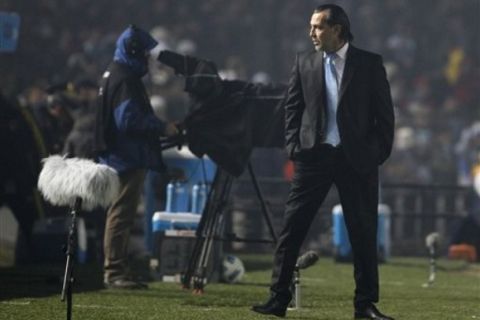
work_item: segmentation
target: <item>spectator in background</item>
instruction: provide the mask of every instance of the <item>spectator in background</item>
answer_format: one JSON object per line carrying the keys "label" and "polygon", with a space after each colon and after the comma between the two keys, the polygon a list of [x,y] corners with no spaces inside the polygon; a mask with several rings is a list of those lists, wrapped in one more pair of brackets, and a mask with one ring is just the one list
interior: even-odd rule
{"label": "spectator in background", "polygon": [[[43,140],[30,112],[26,106],[19,106],[12,104],[4,98],[0,91],[0,145],[2,149],[0,156],[0,206],[8,206],[12,211],[19,225],[22,237],[25,241],[29,254],[33,248],[32,235],[35,220],[44,215],[44,210],[39,193],[36,188],[38,176],[40,169],[40,160],[47,156],[46,149]],[[31,259],[31,255],[26,254],[20,258]]]}
{"label": "spectator in background", "polygon": [[166,123],[155,117],[145,88],[141,79],[148,72],[148,61],[149,53],[158,43],[146,32],[134,26],[130,26],[118,37],[113,61],[104,73],[99,93],[99,103],[96,120],[95,149],[98,153],[99,161],[114,168],[119,173],[121,186],[120,193],[107,212],[104,243],[104,283],[107,288],[122,289],[145,289],[146,285],[134,279],[128,270],[127,253],[129,238],[143,185],[145,174],[145,169],[162,170],[163,165],[159,140],[160,136],[173,136],[179,133],[174,123]]}
{"label": "spectator in background", "polygon": [[[77,107],[71,112],[74,123],[72,129],[68,135],[64,144],[62,153],[68,157],[84,158],[91,159],[95,158],[94,146],[95,130],[96,104],[98,92],[98,87],[96,83],[88,79],[81,79],[72,84],[74,99]],[[97,261],[102,261],[103,253],[103,241],[105,225],[105,210],[102,208],[97,208],[89,212],[84,212],[84,218],[91,223],[94,234],[94,255]]]}
{"label": "spectator in background", "polygon": [[[131,15],[125,15],[123,6],[112,8],[107,0],[66,1],[61,7],[48,0],[26,2],[15,1],[15,5],[22,17],[22,28],[31,32],[21,32],[18,54],[2,54],[0,61],[0,86],[8,97],[12,97],[27,88],[56,78],[73,79],[82,76],[95,78],[108,63],[117,37],[116,30],[134,16],[141,17],[146,25],[156,27],[151,34],[158,34],[157,41],[163,43],[163,48],[178,50],[195,48],[195,54],[217,62],[220,69],[233,69],[227,65],[233,52],[243,62],[237,63],[248,77],[261,69],[269,73],[274,81],[282,82],[288,75],[288,64],[295,51],[303,51],[311,44],[305,33],[304,16],[310,13],[310,1],[266,0],[249,0],[236,4],[229,1],[205,0],[200,3],[193,0],[168,0],[152,2],[131,8]],[[408,152],[408,163],[399,157],[392,158],[385,167],[389,174],[383,177],[385,183],[418,183],[411,165],[419,167],[438,159],[437,153],[448,154],[448,163],[441,161],[442,168],[424,175],[422,183],[457,183],[454,153],[451,142],[459,139],[462,130],[480,118],[477,94],[480,90],[480,44],[478,37],[479,1],[463,1],[439,0],[431,7],[431,1],[419,0],[412,4],[404,0],[375,1],[369,0],[339,0],[347,12],[356,12],[349,18],[358,31],[356,43],[382,53],[386,61],[397,67],[397,72],[390,80],[399,127],[410,126],[415,132],[419,129],[428,131],[433,138],[426,157],[414,147]],[[167,104],[175,106],[173,112],[185,114],[183,84],[161,71],[152,78],[152,93],[159,94],[167,100]],[[430,121],[422,128],[414,124],[421,116],[409,106],[417,104]],[[195,40],[195,46],[187,45],[181,39]],[[423,87],[423,97],[418,97],[417,86]],[[53,50],[38,50],[40,45]],[[439,22],[443,27],[439,37]],[[434,138],[443,135],[440,140]]]}
{"label": "spectator in background", "polygon": [[67,89],[66,84],[50,86],[47,90],[48,95],[47,100],[42,103],[32,105],[32,111],[38,126],[44,138],[47,148],[48,154],[59,154],[62,152],[65,141],[73,126],[74,122],[71,113],[76,107],[75,101],[68,96],[66,90]]}
{"label": "spectator in background", "polygon": [[72,129],[66,138],[63,148],[63,154],[66,154],[70,157],[76,157],[92,159],[94,158],[93,144],[95,128],[95,106],[98,90],[96,83],[90,80],[82,79],[75,84],[75,91],[77,108],[72,111],[72,115],[74,123]]}

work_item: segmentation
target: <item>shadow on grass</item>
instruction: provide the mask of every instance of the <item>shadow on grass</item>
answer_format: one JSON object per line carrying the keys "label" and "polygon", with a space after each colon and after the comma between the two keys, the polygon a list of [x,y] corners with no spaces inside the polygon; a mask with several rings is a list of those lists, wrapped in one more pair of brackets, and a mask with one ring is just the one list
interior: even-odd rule
{"label": "shadow on grass", "polygon": [[268,288],[270,287],[270,283],[264,282],[266,283],[251,282],[247,282],[243,281],[239,283],[234,284],[236,285],[234,286],[240,286],[257,287],[261,287]]}
{"label": "shadow on grass", "polygon": [[246,270],[251,271],[261,271],[272,270],[273,264],[273,256],[269,255],[239,255],[239,256],[242,261],[244,265]]}
{"label": "shadow on grass", "polygon": [[[13,267],[15,268],[0,268],[0,281],[2,289],[0,291],[0,301],[22,298],[36,298],[57,295],[60,297],[62,289],[64,272],[65,265],[59,264],[42,265],[34,264],[29,264]],[[101,266],[92,264],[82,265],[75,264],[73,271],[75,281],[73,285],[73,293],[92,291],[103,289],[102,274]]]}

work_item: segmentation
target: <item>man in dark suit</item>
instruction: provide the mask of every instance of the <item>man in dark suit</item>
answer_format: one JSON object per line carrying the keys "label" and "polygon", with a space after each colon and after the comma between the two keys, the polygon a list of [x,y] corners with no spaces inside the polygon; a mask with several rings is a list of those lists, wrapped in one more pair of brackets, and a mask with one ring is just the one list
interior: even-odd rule
{"label": "man in dark suit", "polygon": [[343,9],[336,5],[326,4],[316,8],[311,18],[310,35],[316,50],[297,55],[290,81],[285,106],[286,149],[295,166],[295,173],[286,207],[285,220],[275,252],[270,299],[263,305],[253,306],[252,311],[284,317],[291,298],[290,286],[299,251],[313,218],[332,185],[335,184],[338,190],[353,251],[354,261],[354,275],[356,286],[354,296],[354,319],[393,319],[380,313],[373,304],[379,299],[377,249],[378,167],[390,156],[394,132],[394,115],[389,86],[381,56],[356,48],[350,44],[353,38],[348,18]]}

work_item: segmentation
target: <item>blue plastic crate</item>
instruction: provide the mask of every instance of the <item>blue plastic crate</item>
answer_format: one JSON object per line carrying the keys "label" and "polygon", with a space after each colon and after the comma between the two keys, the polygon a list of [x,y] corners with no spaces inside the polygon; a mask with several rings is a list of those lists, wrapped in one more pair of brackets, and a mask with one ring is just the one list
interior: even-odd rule
{"label": "blue plastic crate", "polygon": [[159,211],[161,212],[155,212],[152,219],[152,224],[153,232],[156,232],[168,230],[195,230],[198,226],[201,216],[197,214],[193,213],[186,212],[180,213],[174,213]]}

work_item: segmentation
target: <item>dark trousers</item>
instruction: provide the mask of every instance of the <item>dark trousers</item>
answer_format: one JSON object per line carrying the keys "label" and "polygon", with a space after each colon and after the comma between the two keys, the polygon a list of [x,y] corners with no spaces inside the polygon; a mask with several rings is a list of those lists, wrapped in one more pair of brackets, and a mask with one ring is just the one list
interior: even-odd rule
{"label": "dark trousers", "polygon": [[336,185],[339,195],[352,248],[354,260],[354,275],[356,284],[354,302],[355,306],[360,306],[365,303],[378,302],[378,270],[376,238],[377,229],[378,185],[378,171],[376,170],[367,176],[361,175],[354,170],[347,161],[341,147],[334,147],[327,145],[320,145],[312,151],[302,151],[295,160],[295,172],[286,206],[284,223],[275,252],[271,291],[280,301],[288,302],[291,298],[289,288],[292,280],[292,276],[300,248],[307,234],[312,221],[332,185]]}
{"label": "dark trousers", "polygon": [[132,170],[119,174],[120,180],[120,194],[110,207],[107,213],[106,219],[104,241],[104,281],[107,282],[128,278],[128,246],[131,230],[132,229],[141,191],[143,190],[143,183],[145,174],[145,170]]}

